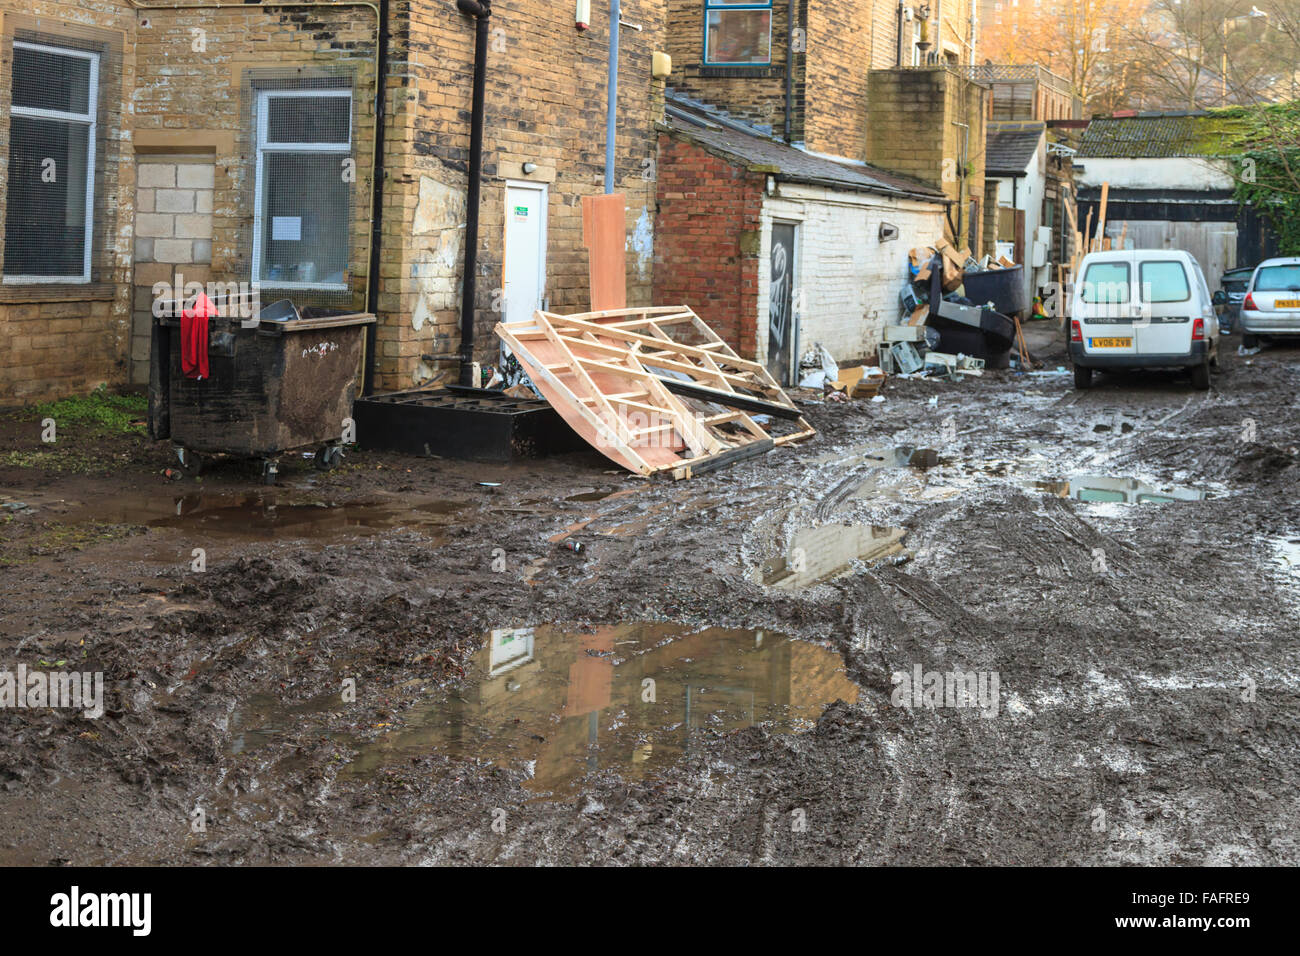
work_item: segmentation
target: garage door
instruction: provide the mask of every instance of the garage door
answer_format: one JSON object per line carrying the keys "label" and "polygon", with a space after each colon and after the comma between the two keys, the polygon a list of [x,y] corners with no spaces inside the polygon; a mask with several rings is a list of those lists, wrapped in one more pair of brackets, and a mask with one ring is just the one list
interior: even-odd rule
{"label": "garage door", "polygon": [[[1177,249],[1189,252],[1202,267],[1211,288],[1217,288],[1218,278],[1223,272],[1236,266],[1237,228],[1234,223],[1221,222],[1147,221],[1128,221],[1124,244],[1129,248],[1164,249]],[[1117,241],[1125,227],[1124,221],[1109,221],[1106,225],[1106,235]]]}

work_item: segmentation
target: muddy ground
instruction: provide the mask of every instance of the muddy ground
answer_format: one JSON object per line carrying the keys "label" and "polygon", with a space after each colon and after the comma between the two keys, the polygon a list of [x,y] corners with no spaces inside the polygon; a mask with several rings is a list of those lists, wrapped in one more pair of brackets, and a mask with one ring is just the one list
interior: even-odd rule
{"label": "muddy ground", "polygon": [[[0,711],[0,863],[117,863],[1296,864],[1300,761],[1300,465],[1300,347],[1274,346],[1250,357],[1228,354],[1209,394],[1170,374],[1112,379],[1079,393],[1068,375],[995,373],[959,383],[892,379],[881,401],[807,405],[817,438],[683,483],[651,483],[619,473],[593,453],[503,467],[359,452],[330,474],[294,461],[270,491],[250,466],[223,465],[201,478],[167,479],[168,449],[139,436],[69,428],[47,447],[30,412],[0,422],[0,660],[5,668],[101,670],[106,681],[104,717],[47,709]],[[997,711],[895,706],[893,674],[916,668],[997,675]],[[1094,504],[1069,497],[1082,475],[1142,479],[1153,494],[1188,488],[1190,500]],[[502,645],[531,634],[532,651],[498,673],[487,635]],[[1065,359],[1054,332],[1031,331],[1051,370]],[[647,675],[664,689],[646,702]]]}

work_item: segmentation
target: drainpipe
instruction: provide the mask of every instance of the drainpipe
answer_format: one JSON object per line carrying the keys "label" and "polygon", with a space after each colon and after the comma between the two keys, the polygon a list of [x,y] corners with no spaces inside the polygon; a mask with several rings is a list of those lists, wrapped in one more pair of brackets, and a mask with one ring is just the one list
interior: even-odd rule
{"label": "drainpipe", "polygon": [[[367,279],[367,312],[378,316],[383,210],[384,162],[386,106],[386,85],[390,36],[389,31],[389,0],[379,0],[376,64],[376,83],[374,109],[374,133],[371,187],[371,218],[372,222]],[[377,361],[377,321],[365,327],[365,360],[362,395],[370,395],[374,393]]]}
{"label": "drainpipe", "polygon": [[905,4],[900,2],[897,9],[896,22],[898,30],[898,37],[896,47],[896,67],[900,68],[904,65],[903,61],[904,35],[906,21],[904,17]]}
{"label": "drainpipe", "polygon": [[621,0],[611,0],[610,11],[610,27],[607,95],[606,144],[605,194],[614,193],[615,183],[617,108],[619,85],[618,71],[619,67],[621,20]]}
{"label": "drainpipe", "polygon": [[457,0],[457,7],[463,13],[477,18],[472,98],[470,154],[468,168],[467,216],[462,293],[459,383],[464,386],[480,384],[472,381],[476,295],[477,248],[481,190],[485,92],[491,0]]}
{"label": "drainpipe", "polygon": [[797,0],[789,0],[788,5],[787,53],[786,60],[784,137],[786,144],[792,143],[792,113],[793,91],[794,53],[795,19],[795,7]]}

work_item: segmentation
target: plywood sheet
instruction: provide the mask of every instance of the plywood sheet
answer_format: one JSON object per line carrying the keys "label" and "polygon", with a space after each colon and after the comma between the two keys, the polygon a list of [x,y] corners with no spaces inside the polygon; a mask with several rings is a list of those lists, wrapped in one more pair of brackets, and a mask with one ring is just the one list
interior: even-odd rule
{"label": "plywood sheet", "polygon": [[584,246],[588,249],[592,311],[624,308],[626,304],[626,203],[623,193],[582,197]]}

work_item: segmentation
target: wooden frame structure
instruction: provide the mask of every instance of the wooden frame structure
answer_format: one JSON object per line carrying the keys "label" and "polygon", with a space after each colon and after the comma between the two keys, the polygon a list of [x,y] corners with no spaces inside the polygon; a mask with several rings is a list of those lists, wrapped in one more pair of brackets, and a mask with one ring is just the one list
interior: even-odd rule
{"label": "wooden frame structure", "polygon": [[[565,316],[538,310],[531,321],[498,324],[494,331],[511,350],[536,387],[574,430],[604,455],[624,467],[642,475],[667,474],[679,480],[814,434],[793,403],[761,363],[741,358],[687,306],[616,309]],[[794,420],[794,431],[775,437],[751,416],[764,406],[777,418]]]}

